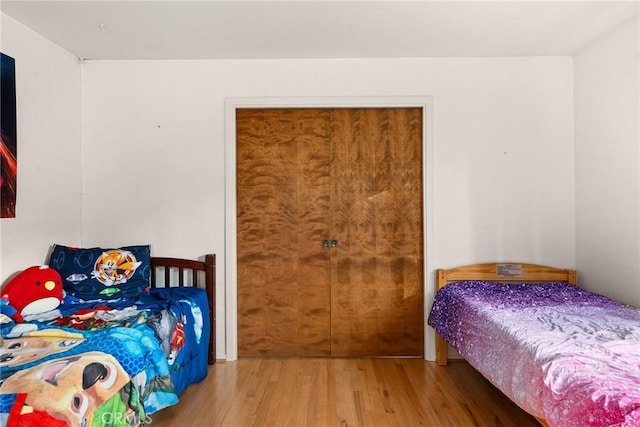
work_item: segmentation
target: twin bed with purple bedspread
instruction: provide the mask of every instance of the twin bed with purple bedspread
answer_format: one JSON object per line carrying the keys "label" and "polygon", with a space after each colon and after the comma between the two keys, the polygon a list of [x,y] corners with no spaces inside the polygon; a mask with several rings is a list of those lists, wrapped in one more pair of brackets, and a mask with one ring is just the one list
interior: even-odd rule
{"label": "twin bed with purple bedspread", "polygon": [[480,280],[466,280],[448,284],[438,292],[428,322],[466,360],[512,400],[525,410],[550,426],[640,426],[640,311],[567,283],[509,283]]}

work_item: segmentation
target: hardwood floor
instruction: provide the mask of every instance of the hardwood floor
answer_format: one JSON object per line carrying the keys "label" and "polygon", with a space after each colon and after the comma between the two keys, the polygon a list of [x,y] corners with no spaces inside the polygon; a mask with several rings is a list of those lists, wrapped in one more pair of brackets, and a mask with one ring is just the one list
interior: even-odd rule
{"label": "hardwood floor", "polygon": [[185,426],[274,426],[312,426],[321,427],[450,426],[454,427],[477,426],[511,426],[518,427],[539,426],[536,420],[520,409],[465,362],[454,362],[445,367],[419,359],[359,358],[242,358],[235,362],[219,362],[209,368],[209,375],[204,381],[188,388],[181,397],[178,405],[163,410],[151,416],[152,427]]}

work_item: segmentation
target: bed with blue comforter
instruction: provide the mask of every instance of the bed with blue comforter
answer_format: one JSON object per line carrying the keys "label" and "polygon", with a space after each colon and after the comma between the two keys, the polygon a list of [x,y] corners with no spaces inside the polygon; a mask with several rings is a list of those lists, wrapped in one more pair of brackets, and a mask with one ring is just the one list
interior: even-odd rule
{"label": "bed with blue comforter", "polygon": [[51,317],[1,324],[0,381],[0,426],[128,426],[149,423],[151,414],[177,403],[182,392],[191,384],[201,381],[206,377],[212,346],[211,297],[205,289],[184,286],[182,268],[203,267],[205,263],[178,259],[186,263],[179,267],[179,282],[174,287],[167,269],[165,288],[153,288],[135,298],[120,298],[88,301],[66,298]]}

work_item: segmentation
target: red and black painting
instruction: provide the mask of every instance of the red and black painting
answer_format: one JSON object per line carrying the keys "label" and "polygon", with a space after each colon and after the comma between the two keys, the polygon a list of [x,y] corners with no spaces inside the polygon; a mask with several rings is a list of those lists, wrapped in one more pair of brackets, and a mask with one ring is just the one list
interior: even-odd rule
{"label": "red and black painting", "polygon": [[0,136],[0,218],[14,218],[15,214],[17,181],[17,135],[16,102],[15,60],[7,55],[0,53],[0,84],[1,88],[0,111],[0,119],[1,123]]}

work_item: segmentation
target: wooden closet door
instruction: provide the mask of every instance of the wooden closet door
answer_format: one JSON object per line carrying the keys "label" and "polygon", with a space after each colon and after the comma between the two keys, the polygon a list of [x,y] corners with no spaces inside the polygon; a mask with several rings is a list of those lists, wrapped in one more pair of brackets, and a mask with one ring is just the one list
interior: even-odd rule
{"label": "wooden closet door", "polygon": [[331,355],[336,356],[418,356],[424,354],[423,267],[422,109],[332,109],[330,134],[331,144],[331,237],[338,240],[338,248],[332,250],[331,333]]}
{"label": "wooden closet door", "polygon": [[237,110],[237,198],[238,352],[239,356],[256,355],[303,355],[326,356],[330,354],[329,334],[330,330],[330,251],[321,247],[321,241],[329,237],[329,169],[328,110],[294,109]]}
{"label": "wooden closet door", "polygon": [[[238,335],[239,356],[258,355],[372,356],[418,356],[423,354],[424,313],[423,308],[422,161],[422,109],[261,109],[237,111]],[[337,239],[338,247],[329,249],[320,247],[323,239]]]}

